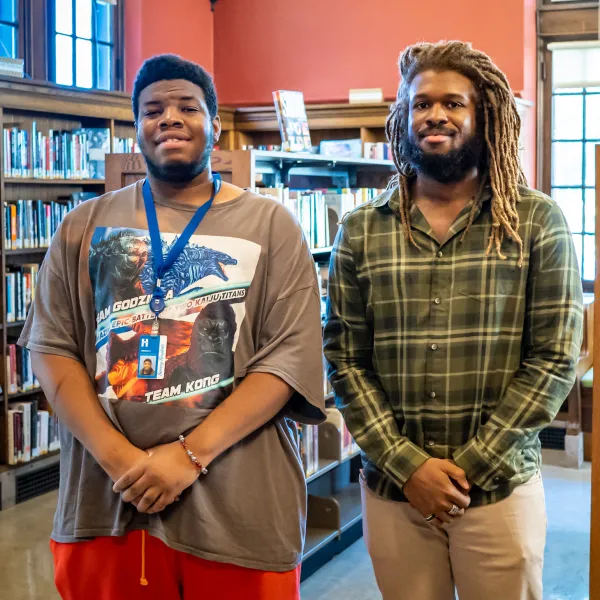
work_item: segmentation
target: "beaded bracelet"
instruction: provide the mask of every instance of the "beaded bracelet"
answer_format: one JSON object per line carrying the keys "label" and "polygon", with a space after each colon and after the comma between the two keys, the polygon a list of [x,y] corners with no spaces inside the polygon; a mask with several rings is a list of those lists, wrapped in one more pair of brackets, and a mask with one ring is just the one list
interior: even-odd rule
{"label": "beaded bracelet", "polygon": [[189,458],[196,468],[198,472],[204,475],[208,475],[208,470],[199,462],[197,458],[189,449],[183,435],[179,435],[179,440],[187,454]]}

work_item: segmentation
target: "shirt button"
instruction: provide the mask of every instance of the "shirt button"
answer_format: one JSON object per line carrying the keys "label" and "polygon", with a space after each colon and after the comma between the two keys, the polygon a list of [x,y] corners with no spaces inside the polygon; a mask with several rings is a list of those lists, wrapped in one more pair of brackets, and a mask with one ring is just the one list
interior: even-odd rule
{"label": "shirt button", "polygon": [[500,482],[500,478],[498,477],[494,477],[493,481],[496,485],[497,484]]}
{"label": "shirt button", "polygon": [[442,258],[443,254],[442,250],[441,252],[440,250],[437,254],[438,259],[439,258]]}
{"label": "shirt button", "polygon": [[432,390],[429,394],[429,397],[433,399],[434,398],[436,397],[436,393],[433,391]]}
{"label": "shirt button", "polygon": [[429,446],[432,447],[436,444],[435,443],[434,440],[429,440],[428,443]]}
{"label": "shirt button", "polygon": [[431,346],[431,350],[436,351],[438,349],[438,345],[435,343],[434,342]]}
{"label": "shirt button", "polygon": [[434,301],[435,304],[438,305],[441,303],[441,299],[439,298],[435,298]]}

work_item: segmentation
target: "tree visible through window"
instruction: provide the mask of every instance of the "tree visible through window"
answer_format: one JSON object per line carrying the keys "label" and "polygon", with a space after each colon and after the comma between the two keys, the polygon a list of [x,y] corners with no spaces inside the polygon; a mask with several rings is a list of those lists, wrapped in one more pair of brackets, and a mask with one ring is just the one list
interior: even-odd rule
{"label": "tree visible through window", "polygon": [[552,162],[551,175],[552,195],[561,208],[567,220],[573,236],[583,281],[592,283],[595,277],[595,146],[600,143],[600,45],[596,43],[552,44]]}
{"label": "tree visible through window", "polygon": [[114,41],[115,7],[111,4],[98,0],[52,0],[53,35],[51,35],[51,48],[53,80],[61,85],[108,90],[115,89],[115,54]]}
{"label": "tree visible through window", "polygon": [[17,6],[17,0],[0,0],[0,56],[12,58],[17,58],[17,39],[18,29]]}

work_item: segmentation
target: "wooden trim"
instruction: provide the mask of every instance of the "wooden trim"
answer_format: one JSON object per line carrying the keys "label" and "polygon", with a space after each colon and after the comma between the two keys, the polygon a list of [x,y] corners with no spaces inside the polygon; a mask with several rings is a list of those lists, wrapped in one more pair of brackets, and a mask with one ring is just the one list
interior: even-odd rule
{"label": "wooden trim", "polygon": [[[306,109],[309,127],[316,129],[340,129],[368,127],[383,128],[390,110],[390,103],[364,104],[344,104],[307,105]],[[235,112],[235,129],[239,131],[278,131],[279,127],[274,106],[265,107],[237,108]]]}
{"label": "wooden trim", "polygon": [[[17,78],[1,77],[0,82],[0,105],[7,109],[48,113],[65,114],[77,116],[99,118],[113,118],[124,121],[133,121],[130,96],[119,92],[87,91],[61,87],[55,84],[42,81],[26,81]],[[42,96],[44,101],[40,102]]]}
{"label": "wooden trim", "polygon": [[30,53],[30,61],[27,65],[29,76],[36,80],[45,81],[49,81],[48,40],[48,4],[47,0],[23,0],[23,3],[27,5],[26,10],[28,18],[28,37],[26,42]]}
{"label": "wooden trim", "polygon": [[213,151],[211,154],[211,168],[214,172],[223,173],[231,173],[233,170],[233,154],[231,151],[222,150],[218,151]]}
{"label": "wooden trim", "polygon": [[220,106],[218,109],[218,114],[221,121],[222,131],[229,131],[235,129],[235,119],[236,109],[229,107],[224,107]]}
{"label": "wooden trim", "polygon": [[124,2],[118,2],[114,10],[114,19],[113,23],[114,29],[114,44],[113,49],[115,53],[115,57],[113,63],[114,86],[117,91],[125,91],[125,31]]}
{"label": "wooden trim", "polygon": [[146,164],[142,155],[137,152],[132,154],[111,154],[106,156],[105,173],[105,192],[109,192],[118,190],[124,187],[123,182],[123,175],[130,174],[138,174],[142,175],[146,173]]}
{"label": "wooden trim", "polygon": [[[597,405],[593,413],[592,438],[592,469],[591,492],[592,499],[591,512],[591,520],[590,565],[600,565],[600,410]],[[600,569],[591,567],[590,572],[590,598],[596,599],[600,597]],[[596,231],[600,231],[600,186],[596,186]],[[594,323],[594,346],[600,348],[600,318],[595,318]],[[600,398],[600,377],[595,377],[593,387],[593,399]],[[600,236],[596,236],[596,261],[597,269],[600,269]],[[596,146],[596,169],[597,177],[600,177],[600,146]],[[600,277],[597,277],[595,283],[595,301],[600,300]]]}
{"label": "wooden trim", "polygon": [[[18,78],[0,77],[0,106],[10,110],[39,112],[92,118],[109,119],[116,121],[129,122],[133,123],[133,114],[131,106],[131,95],[122,92],[95,90],[90,91],[63,87],[49,82],[36,80],[30,81]],[[236,109],[222,106],[219,110],[223,131],[230,131],[234,129]]]}
{"label": "wooden trim", "polygon": [[544,65],[540,72],[538,80],[539,108],[537,117],[538,119],[538,129],[537,133],[538,141],[538,151],[537,155],[538,167],[538,187],[545,194],[550,195],[551,191],[551,179],[552,147],[551,143],[552,135],[552,54],[544,43],[541,53],[541,59]]}
{"label": "wooden trim", "polygon": [[594,8],[598,7],[598,0],[576,2],[572,1],[561,3],[539,0],[538,5],[538,11],[565,11],[579,9]]}
{"label": "wooden trim", "polygon": [[561,10],[554,9],[550,10],[540,9],[538,13],[538,35],[545,38],[563,39],[568,38],[584,39],[583,35],[592,38],[598,36],[598,4],[595,5],[587,5],[583,8],[565,7]]}
{"label": "wooden trim", "polygon": [[232,184],[244,189],[247,188],[253,188],[255,185],[255,160],[251,151],[236,150],[231,153],[232,157],[231,164],[232,162]]}
{"label": "wooden trim", "polygon": [[26,2],[23,0],[17,3],[17,19],[18,23],[17,32],[17,57],[24,59],[24,67],[25,73],[29,74],[31,62],[31,46],[30,41],[31,37],[29,33],[29,22],[30,24],[29,14],[26,8]]}

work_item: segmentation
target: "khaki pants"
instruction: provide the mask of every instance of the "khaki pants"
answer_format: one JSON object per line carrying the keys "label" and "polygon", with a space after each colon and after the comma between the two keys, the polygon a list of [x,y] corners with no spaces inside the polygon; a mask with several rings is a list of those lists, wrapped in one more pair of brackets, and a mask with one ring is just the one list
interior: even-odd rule
{"label": "khaki pants", "polygon": [[426,523],[421,515],[407,503],[400,503],[382,499],[367,488],[361,477],[365,540],[373,565],[377,582],[384,600],[455,600],[455,586],[460,600],[542,600],[542,576],[546,531],[545,499],[541,476],[537,475],[526,484],[517,488],[509,498],[493,505],[468,509],[463,516],[441,530]]}

